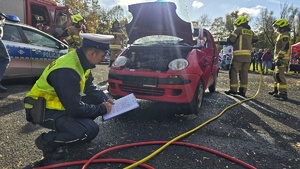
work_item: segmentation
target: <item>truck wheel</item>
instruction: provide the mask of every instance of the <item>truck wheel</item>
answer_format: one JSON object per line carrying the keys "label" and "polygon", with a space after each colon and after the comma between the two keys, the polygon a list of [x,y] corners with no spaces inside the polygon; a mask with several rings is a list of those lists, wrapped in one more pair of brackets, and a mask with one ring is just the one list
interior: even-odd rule
{"label": "truck wheel", "polygon": [[200,107],[201,109],[204,94],[205,90],[204,89],[203,81],[200,79],[197,86],[195,93],[192,100],[190,104],[190,107],[192,114],[198,114],[200,111]]}

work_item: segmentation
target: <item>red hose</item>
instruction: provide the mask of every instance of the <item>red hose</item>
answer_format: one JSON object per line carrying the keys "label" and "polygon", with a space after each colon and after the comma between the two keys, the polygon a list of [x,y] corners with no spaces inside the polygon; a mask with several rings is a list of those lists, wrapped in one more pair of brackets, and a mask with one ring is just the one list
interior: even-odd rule
{"label": "red hose", "polygon": [[[110,152],[114,150],[122,149],[130,147],[142,146],[147,145],[153,145],[164,144],[168,142],[169,141],[150,141],[148,142],[143,142],[133,143],[112,147],[110,148],[102,151],[95,155],[91,158],[89,160],[85,160],[70,162],[60,163],[52,165],[45,166],[37,168],[35,169],[45,169],[61,167],[75,165],[84,164],[82,168],[82,169],[86,169],[89,164],[92,163],[103,163],[112,162],[117,163],[115,162],[122,163],[127,163],[132,164],[136,162],[132,160],[122,159],[111,159],[113,158],[105,159],[95,159],[102,155],[106,153]],[[202,146],[201,146],[194,144],[183,142],[174,142],[171,144],[177,145],[186,146],[195,148],[207,151],[208,152],[218,155],[222,157],[238,164],[250,169],[255,169],[257,168],[247,163],[237,159],[233,157],[215,150]],[[145,168],[148,169],[154,169],[154,168],[146,164],[140,164],[140,166]]]}
{"label": "red hose", "polygon": [[[36,169],[48,169],[62,167],[70,166],[75,165],[84,164],[89,160],[78,160],[80,161],[67,162],[55,164],[41,167],[35,168]],[[123,163],[132,164],[136,162],[137,161],[125,159],[112,158],[108,158],[106,159],[96,159],[91,162],[92,163]],[[147,169],[156,169],[146,164],[139,165]]]}

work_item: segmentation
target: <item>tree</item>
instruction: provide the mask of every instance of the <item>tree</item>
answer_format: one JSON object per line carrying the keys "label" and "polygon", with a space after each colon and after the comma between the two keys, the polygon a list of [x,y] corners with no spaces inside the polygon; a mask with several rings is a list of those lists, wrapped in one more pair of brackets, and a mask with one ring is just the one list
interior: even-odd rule
{"label": "tree", "polygon": [[211,25],[210,30],[215,39],[222,40],[226,39],[228,37],[229,33],[227,29],[226,30],[225,22],[224,22],[222,17],[219,17],[215,19],[214,20]]}
{"label": "tree", "polygon": [[273,16],[274,12],[273,11],[269,11],[266,7],[264,10],[263,8],[260,14],[257,18],[256,23],[257,28],[258,26],[259,32],[257,33],[260,40],[260,41],[255,44],[258,48],[268,48],[272,49],[275,45],[275,41],[276,35],[272,26],[274,21],[275,21],[275,17]]}
{"label": "tree", "polygon": [[197,21],[200,25],[204,27],[209,27],[207,26],[211,24],[211,20],[207,14],[202,14],[204,15],[201,15],[199,19]]}

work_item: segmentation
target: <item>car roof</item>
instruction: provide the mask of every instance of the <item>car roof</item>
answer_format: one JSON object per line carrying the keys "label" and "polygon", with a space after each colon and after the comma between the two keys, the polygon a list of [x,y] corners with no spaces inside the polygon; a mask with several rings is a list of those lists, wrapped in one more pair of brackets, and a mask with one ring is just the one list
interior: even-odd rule
{"label": "car roof", "polygon": [[130,5],[128,6],[129,10],[132,14],[133,18],[131,22],[125,25],[129,40],[128,39],[128,44],[132,44],[136,40],[142,37],[153,35],[165,35],[174,36],[178,37],[182,39],[187,43],[193,45],[192,27],[191,23],[183,20],[177,15],[176,11],[176,7],[175,3],[171,2],[148,2],[146,3],[141,3]]}

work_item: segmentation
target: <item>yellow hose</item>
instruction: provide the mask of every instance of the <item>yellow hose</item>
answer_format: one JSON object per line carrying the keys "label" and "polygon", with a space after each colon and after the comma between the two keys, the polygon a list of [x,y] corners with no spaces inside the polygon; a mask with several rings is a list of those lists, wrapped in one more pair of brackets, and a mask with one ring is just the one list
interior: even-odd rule
{"label": "yellow hose", "polygon": [[193,129],[186,132],[174,138],[165,144],[155,151],[149,155],[140,160],[135,163],[130,165],[130,166],[125,167],[124,169],[130,169],[136,167],[141,164],[144,163],[149,160],[153,157],[159,153],[164,149],[166,148],[174,142],[175,142],[180,139],[190,134],[203,127],[207,124],[215,120],[220,117],[224,114],[224,112],[233,107],[237,105],[253,99],[257,96],[260,90],[262,82],[262,71],[260,71],[260,81],[258,89],[256,93],[251,97],[244,100],[239,101],[227,107],[216,116],[210,119],[198,126]]}

